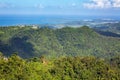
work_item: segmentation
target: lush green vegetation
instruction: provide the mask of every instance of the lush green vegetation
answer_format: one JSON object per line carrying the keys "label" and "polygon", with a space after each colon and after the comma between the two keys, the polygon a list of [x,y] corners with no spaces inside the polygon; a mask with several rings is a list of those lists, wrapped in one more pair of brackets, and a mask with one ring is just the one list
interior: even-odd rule
{"label": "lush green vegetation", "polygon": [[104,59],[97,58],[93,57],[61,57],[57,59],[48,60],[44,57],[36,58],[27,59],[23,59],[18,56],[14,54],[14,55],[11,56],[7,58],[1,55],[0,58],[0,80],[119,80],[120,78],[120,57],[115,57],[109,60],[109,62],[104,60]]}
{"label": "lush green vegetation", "polygon": [[93,56],[105,58],[110,58],[112,57],[120,54],[120,42],[119,38],[108,37],[102,36],[96,32],[92,29],[86,26],[78,28],[73,28],[67,27],[60,29],[51,29],[46,27],[44,28],[35,28],[27,26],[28,27],[0,27],[0,50],[5,56],[9,56],[13,53],[19,53],[17,54],[23,58],[26,58],[42,56],[46,56],[49,58],[54,58],[62,56]]}
{"label": "lush green vegetation", "polygon": [[120,80],[120,38],[103,36],[99,34],[92,29],[86,26],[85,26],[78,28],[73,28],[67,27],[59,29],[53,29],[45,27],[46,28],[36,28],[28,26],[26,27],[0,27],[0,80]]}

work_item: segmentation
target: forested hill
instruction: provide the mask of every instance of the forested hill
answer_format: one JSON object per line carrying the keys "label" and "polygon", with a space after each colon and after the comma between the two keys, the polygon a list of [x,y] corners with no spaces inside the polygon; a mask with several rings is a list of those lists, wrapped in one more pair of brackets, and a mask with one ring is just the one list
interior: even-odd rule
{"label": "forested hill", "polygon": [[108,58],[115,56],[120,54],[120,40],[119,38],[107,37],[101,35],[96,32],[92,29],[88,27],[84,26],[83,27],[75,28],[67,27],[59,29],[53,29],[45,27],[46,28],[37,28],[28,26],[26,27],[0,27],[0,52],[2,52],[5,56],[9,56],[14,53],[16,53],[20,56],[24,58],[37,57],[41,56],[45,56],[49,58],[53,58],[61,56],[92,56]]}

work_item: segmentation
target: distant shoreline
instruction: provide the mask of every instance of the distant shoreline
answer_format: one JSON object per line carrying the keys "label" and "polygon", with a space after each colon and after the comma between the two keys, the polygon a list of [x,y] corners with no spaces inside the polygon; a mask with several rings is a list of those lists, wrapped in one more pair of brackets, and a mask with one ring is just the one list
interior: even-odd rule
{"label": "distant shoreline", "polygon": [[11,26],[26,25],[59,25],[63,24],[63,25],[67,23],[72,23],[70,24],[79,22],[83,21],[81,22],[90,22],[94,21],[92,22],[99,21],[97,22],[106,21],[111,21],[109,22],[115,21],[113,22],[118,21],[120,21],[120,18],[114,16],[108,17],[102,16],[104,17],[98,16],[85,16],[69,15],[0,15],[0,26]]}

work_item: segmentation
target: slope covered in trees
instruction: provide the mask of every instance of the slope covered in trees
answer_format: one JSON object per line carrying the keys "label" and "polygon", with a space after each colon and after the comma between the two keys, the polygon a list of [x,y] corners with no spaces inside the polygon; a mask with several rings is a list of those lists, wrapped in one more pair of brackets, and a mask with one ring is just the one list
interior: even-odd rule
{"label": "slope covered in trees", "polygon": [[0,80],[119,80],[120,78],[120,38],[103,36],[99,34],[92,29],[86,26],[81,27],[79,28],[75,28],[67,27],[59,29],[53,29],[45,27],[46,28],[35,28],[28,26],[26,27],[0,27]]}
{"label": "slope covered in trees", "polygon": [[[0,56],[0,80],[119,80],[120,78],[120,66],[119,61],[120,63],[120,57],[115,57],[109,60],[111,61],[108,62],[104,60],[104,59],[92,57],[61,57],[57,59],[53,60],[49,60],[49,61],[43,57],[41,58],[36,58],[26,59],[26,60],[21,58],[15,54],[7,58],[3,57],[5,56]],[[44,63],[43,64],[43,59],[46,62]]]}
{"label": "slope covered in trees", "polygon": [[79,28],[73,28],[67,27],[59,29],[51,29],[46,27],[42,28],[35,28],[31,27],[27,26],[29,27],[0,27],[0,52],[4,53],[5,56],[9,56],[13,53],[17,53],[20,56],[24,58],[28,58],[38,56],[47,56],[48,58],[52,58],[62,56],[92,56],[108,58],[115,56],[120,54],[120,40],[119,38],[107,37],[101,35],[96,32],[92,29],[88,27],[84,26]]}

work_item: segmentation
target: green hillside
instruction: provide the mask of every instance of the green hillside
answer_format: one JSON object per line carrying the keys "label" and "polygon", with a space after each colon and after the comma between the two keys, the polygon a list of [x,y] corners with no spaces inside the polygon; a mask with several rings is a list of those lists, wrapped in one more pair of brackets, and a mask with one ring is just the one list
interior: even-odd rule
{"label": "green hillside", "polygon": [[97,27],[94,28],[97,30],[102,30],[100,31],[110,32],[120,36],[120,22],[116,22],[118,23],[109,23],[103,24]]}
{"label": "green hillside", "polygon": [[119,80],[120,78],[120,38],[115,37],[103,36],[97,33],[97,32],[90,28],[86,26],[75,28],[67,27],[59,29],[53,29],[45,27],[43,28],[36,28],[29,26],[23,27],[19,27],[15,26],[17,27],[0,27],[0,80]]}
{"label": "green hillside", "polygon": [[14,53],[16,53],[20,56],[24,58],[37,57],[41,56],[45,56],[49,58],[55,58],[61,56],[92,56],[108,58],[115,56],[120,54],[120,40],[119,38],[107,37],[101,35],[96,32],[92,29],[86,26],[81,27],[79,28],[75,28],[67,27],[59,29],[53,29],[45,27],[46,28],[35,28],[28,26],[26,27],[0,27],[0,52],[4,53],[5,56],[9,56]]}
{"label": "green hillside", "polygon": [[13,55],[7,58],[3,57],[5,56],[0,55],[0,80],[120,80],[120,66],[119,61],[120,63],[120,57],[117,57],[110,59],[110,62],[108,62],[103,59],[92,57],[64,57],[58,58],[54,60],[48,60],[43,57],[39,58],[27,59],[28,60],[23,59],[16,55]]}

